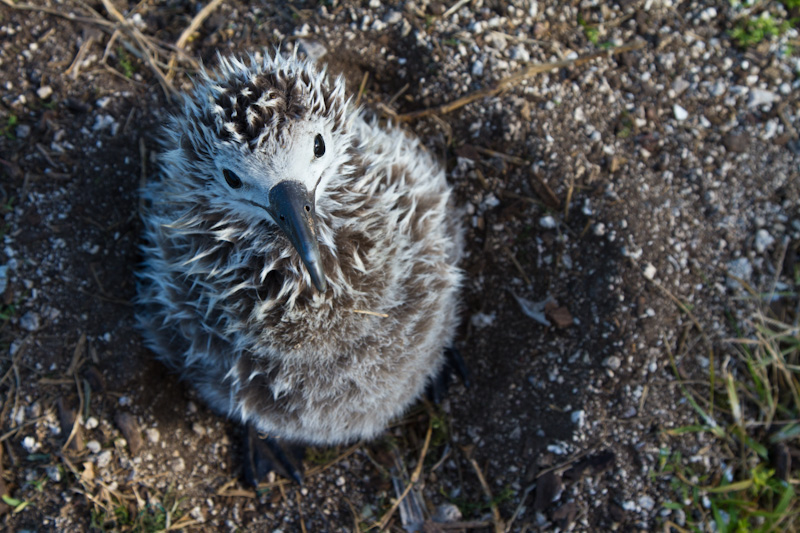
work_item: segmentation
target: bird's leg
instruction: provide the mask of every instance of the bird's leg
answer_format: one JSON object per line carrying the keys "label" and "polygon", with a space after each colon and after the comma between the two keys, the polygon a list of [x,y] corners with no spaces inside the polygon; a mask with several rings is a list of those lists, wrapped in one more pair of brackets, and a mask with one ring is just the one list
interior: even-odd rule
{"label": "bird's leg", "polygon": [[444,349],[445,362],[442,368],[438,374],[432,378],[427,390],[427,394],[429,398],[433,403],[438,404],[443,400],[447,393],[450,382],[451,373],[455,372],[467,388],[470,386],[469,371],[459,351],[453,347],[449,347]]}
{"label": "bird's leg", "polygon": [[286,441],[268,436],[261,436],[256,428],[251,424],[245,425],[244,446],[245,457],[244,468],[244,478],[246,483],[255,487],[272,471],[301,485],[303,481],[303,472],[302,461],[306,448]]}

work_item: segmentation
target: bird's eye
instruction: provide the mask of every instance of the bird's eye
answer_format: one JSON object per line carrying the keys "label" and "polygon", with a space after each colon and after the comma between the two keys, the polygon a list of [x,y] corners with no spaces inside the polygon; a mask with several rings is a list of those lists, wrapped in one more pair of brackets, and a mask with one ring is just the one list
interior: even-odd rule
{"label": "bird's eye", "polygon": [[315,157],[319,158],[323,156],[325,152],[325,144],[323,139],[321,135],[317,134],[314,141],[314,153]]}
{"label": "bird's eye", "polygon": [[223,169],[223,175],[227,183],[231,188],[236,189],[240,188],[242,185],[242,181],[237,174],[227,169]]}

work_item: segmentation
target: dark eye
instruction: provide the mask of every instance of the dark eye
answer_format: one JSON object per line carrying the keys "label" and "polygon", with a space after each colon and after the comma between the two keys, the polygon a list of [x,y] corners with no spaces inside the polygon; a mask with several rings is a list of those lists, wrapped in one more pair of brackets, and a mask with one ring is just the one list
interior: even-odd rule
{"label": "dark eye", "polygon": [[323,156],[325,152],[325,144],[323,139],[321,135],[317,134],[314,141],[314,153],[315,157],[319,158]]}
{"label": "dark eye", "polygon": [[231,171],[227,169],[223,169],[223,174],[226,181],[229,186],[234,189],[238,189],[242,186],[242,182],[238,175]]}

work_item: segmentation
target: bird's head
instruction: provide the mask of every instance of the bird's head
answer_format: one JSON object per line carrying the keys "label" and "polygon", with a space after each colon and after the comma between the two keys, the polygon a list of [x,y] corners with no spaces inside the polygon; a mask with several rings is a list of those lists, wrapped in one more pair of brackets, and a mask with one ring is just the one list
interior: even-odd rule
{"label": "bird's head", "polygon": [[184,120],[174,121],[172,127],[182,126],[185,131],[167,132],[180,147],[171,151],[171,158],[188,172],[199,202],[206,203],[209,209],[234,216],[250,225],[275,224],[286,236],[302,260],[317,291],[324,292],[327,286],[320,255],[316,205],[331,179],[345,168],[351,141],[346,114],[349,103],[345,100],[343,80],[329,84],[324,72],[318,73],[308,61],[277,55],[260,60],[251,57],[248,63],[233,59],[221,59],[218,73],[204,75],[194,92],[184,103]]}

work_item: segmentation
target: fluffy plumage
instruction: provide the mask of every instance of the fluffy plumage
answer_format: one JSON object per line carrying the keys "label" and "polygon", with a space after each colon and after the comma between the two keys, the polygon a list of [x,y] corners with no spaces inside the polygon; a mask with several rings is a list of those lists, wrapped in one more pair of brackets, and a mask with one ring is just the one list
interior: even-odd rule
{"label": "fluffy plumage", "polygon": [[[140,277],[138,318],[149,346],[170,366],[180,371],[214,409],[267,433],[306,443],[333,444],[373,437],[416,400],[443,365],[443,349],[451,344],[457,323],[461,229],[442,167],[414,139],[396,127],[382,128],[346,99],[343,79],[332,83],[309,62],[279,55],[262,59],[222,59],[217,73],[205,73],[165,129],[160,176],[144,188],[145,261]],[[274,196],[275,186],[290,181],[303,191],[306,237],[291,236]],[[317,266],[324,274],[323,281],[313,278]]]}

